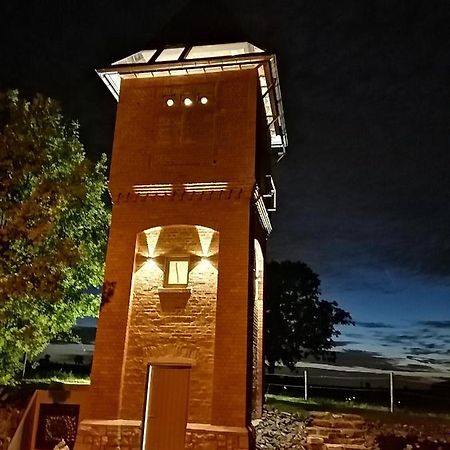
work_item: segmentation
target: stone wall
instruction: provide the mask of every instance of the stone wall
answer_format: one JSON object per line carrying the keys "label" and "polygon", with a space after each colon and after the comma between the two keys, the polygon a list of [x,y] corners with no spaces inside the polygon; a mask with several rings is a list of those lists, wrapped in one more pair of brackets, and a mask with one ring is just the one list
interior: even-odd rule
{"label": "stone wall", "polygon": [[200,424],[188,424],[186,435],[186,450],[245,450],[249,449],[249,433],[245,428],[229,427],[219,427]]}
{"label": "stone wall", "polygon": [[111,421],[89,421],[85,420],[79,424],[75,450],[140,450],[141,440],[141,427],[139,421],[110,420]]}
{"label": "stone wall", "polygon": [[[140,450],[141,442],[141,427],[139,421],[110,420],[112,421],[83,421],[79,427],[76,445],[74,450]],[[186,450],[249,450],[249,432],[245,428],[231,427],[221,427],[202,424],[188,424],[186,435]]]}

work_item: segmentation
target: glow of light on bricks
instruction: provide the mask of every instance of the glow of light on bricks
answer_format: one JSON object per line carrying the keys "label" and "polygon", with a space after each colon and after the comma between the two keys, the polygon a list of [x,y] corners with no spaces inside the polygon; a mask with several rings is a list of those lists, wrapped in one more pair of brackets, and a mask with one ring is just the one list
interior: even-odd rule
{"label": "glow of light on bricks", "polygon": [[161,227],[155,227],[145,231],[147,242],[148,256],[151,258],[158,256],[155,253],[156,246],[161,232]]}
{"label": "glow of light on bricks", "polygon": [[201,246],[202,252],[202,257],[206,257],[211,256],[212,252],[211,248],[211,244],[214,234],[214,230],[204,227],[200,226],[196,226]]}
{"label": "glow of light on bricks", "polygon": [[211,263],[209,259],[205,257],[202,257],[200,262],[198,265],[199,270],[202,271],[210,267],[211,267]]}

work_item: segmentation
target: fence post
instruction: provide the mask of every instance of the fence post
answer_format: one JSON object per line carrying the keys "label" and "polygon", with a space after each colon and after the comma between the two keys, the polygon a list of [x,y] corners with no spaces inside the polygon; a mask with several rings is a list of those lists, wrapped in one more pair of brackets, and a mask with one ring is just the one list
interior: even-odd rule
{"label": "fence post", "polygon": [[24,355],[23,365],[22,372],[22,379],[24,379],[26,374],[26,368],[28,359],[27,358],[27,352],[25,352]]}
{"label": "fence post", "polygon": [[392,372],[390,372],[390,412],[393,413],[394,411],[394,373]]}
{"label": "fence post", "polygon": [[308,382],[307,375],[307,371],[305,368],[304,373],[304,400],[307,401],[308,399]]}

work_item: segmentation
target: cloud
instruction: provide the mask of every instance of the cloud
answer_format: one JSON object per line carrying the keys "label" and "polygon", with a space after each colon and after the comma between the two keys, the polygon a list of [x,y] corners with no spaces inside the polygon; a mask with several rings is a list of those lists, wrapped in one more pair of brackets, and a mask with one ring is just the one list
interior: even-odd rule
{"label": "cloud", "polygon": [[417,335],[407,334],[389,334],[385,335],[381,335],[379,338],[381,342],[382,341],[388,344],[403,344],[415,342],[417,339]]}
{"label": "cloud", "polygon": [[365,337],[365,335],[361,333],[351,333],[345,332],[345,337],[349,337],[355,339],[360,339]]}
{"label": "cloud", "polygon": [[[429,366],[421,364],[410,363],[405,366],[403,366],[403,369],[407,369],[407,371],[429,371],[431,372],[435,370],[435,369]],[[407,358],[410,359],[412,358]]]}
{"label": "cloud", "polygon": [[355,325],[365,328],[375,329],[388,328],[394,328],[393,326],[386,323],[380,322],[365,322],[359,321],[355,323],[357,324]]}
{"label": "cloud", "polygon": [[418,357],[414,355],[408,355],[405,357],[409,360],[413,360],[423,364],[436,365],[442,365],[446,366],[450,361],[448,360],[439,359],[435,358],[426,358]]}
{"label": "cloud", "polygon": [[450,333],[450,320],[444,320],[442,321],[423,321],[417,322],[421,325],[422,325],[435,329],[447,329]]}
{"label": "cloud", "polygon": [[379,352],[360,350],[345,349],[342,351],[336,352],[336,364],[338,365],[354,367],[361,367],[391,370],[395,370],[394,361],[383,356]]}
{"label": "cloud", "polygon": [[344,347],[350,345],[359,344],[358,342],[354,341],[345,340],[341,340],[336,342],[335,343],[334,347]]}
{"label": "cloud", "polygon": [[[419,356],[422,355],[428,355],[431,353],[435,353],[432,351],[430,352],[430,347],[425,346],[421,348],[419,347],[414,347],[409,349],[409,353],[411,353],[411,355]],[[431,349],[433,348],[435,347],[431,347]]]}

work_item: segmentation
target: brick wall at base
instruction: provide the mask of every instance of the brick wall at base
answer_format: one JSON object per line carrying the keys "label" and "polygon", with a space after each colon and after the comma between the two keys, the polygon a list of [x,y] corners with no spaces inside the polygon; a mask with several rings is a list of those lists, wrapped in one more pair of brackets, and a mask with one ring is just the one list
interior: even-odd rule
{"label": "brick wall at base", "polygon": [[[75,450],[141,450],[141,421],[110,420],[106,421],[86,421],[81,422],[78,429],[78,433]],[[246,428],[232,427],[222,427],[203,424],[188,424],[186,435],[186,450],[249,450],[249,432]]]}
{"label": "brick wall at base", "polygon": [[75,450],[116,450],[120,448],[122,450],[140,450],[141,440],[141,427],[139,421],[109,420],[111,421],[83,421],[79,424],[76,443]]}

